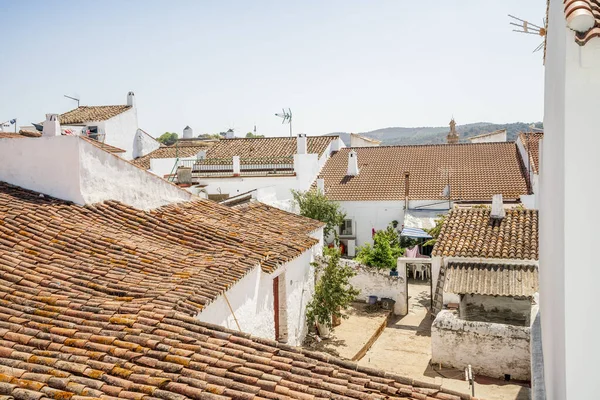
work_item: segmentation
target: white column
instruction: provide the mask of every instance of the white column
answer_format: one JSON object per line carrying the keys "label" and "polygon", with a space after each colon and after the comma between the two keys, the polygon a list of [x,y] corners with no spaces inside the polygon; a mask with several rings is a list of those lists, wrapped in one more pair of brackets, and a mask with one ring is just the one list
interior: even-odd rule
{"label": "white column", "polygon": [[241,171],[240,162],[240,157],[238,156],[233,156],[233,172],[234,176],[239,176]]}

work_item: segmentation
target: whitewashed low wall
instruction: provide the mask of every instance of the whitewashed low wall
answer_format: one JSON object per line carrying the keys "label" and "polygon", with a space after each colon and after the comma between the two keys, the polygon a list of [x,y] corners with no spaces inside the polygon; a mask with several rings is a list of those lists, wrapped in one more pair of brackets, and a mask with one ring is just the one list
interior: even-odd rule
{"label": "whitewashed low wall", "polygon": [[530,380],[530,327],[524,327],[475,321],[460,320],[452,311],[442,310],[437,316],[432,325],[431,331],[432,349],[432,362],[461,369],[471,365],[475,374],[504,379],[505,374],[509,374],[511,379]]}
{"label": "whitewashed low wall", "polygon": [[408,311],[407,306],[406,279],[405,272],[399,271],[399,276],[389,276],[389,270],[380,270],[363,265],[355,261],[349,260],[341,260],[342,263],[350,266],[356,271],[357,275],[351,278],[350,282],[353,287],[360,291],[359,298],[367,302],[368,296],[374,295],[380,298],[390,298],[395,301],[394,312],[395,315],[406,315]]}

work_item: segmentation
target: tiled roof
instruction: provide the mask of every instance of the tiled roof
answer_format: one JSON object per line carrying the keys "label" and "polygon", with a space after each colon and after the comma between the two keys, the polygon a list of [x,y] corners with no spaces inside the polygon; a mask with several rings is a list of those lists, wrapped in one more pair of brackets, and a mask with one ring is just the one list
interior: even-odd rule
{"label": "tiled roof", "polygon": [[256,205],[243,212],[205,201],[163,207],[151,212],[144,212],[113,202],[82,207],[0,183],[0,397],[21,400],[88,400],[95,399],[112,400],[261,399],[284,400],[412,398],[417,399],[470,399],[432,384],[422,383],[319,353],[315,353],[198,321],[193,315],[226,284],[235,280],[260,259],[273,266],[315,242],[299,236],[315,227],[315,222],[298,216],[283,221]]}
{"label": "tiled roof", "polygon": [[61,125],[66,125],[81,124],[89,122],[107,120],[130,109],[132,106],[124,105],[111,105],[109,106],[82,106],[62,114],[59,117],[59,121]]}
{"label": "tiled roof", "polygon": [[326,163],[321,172],[321,176],[325,181],[325,192],[329,199],[340,201],[367,201],[404,199],[405,171],[410,172],[409,185],[409,199],[447,199],[442,194],[448,182],[448,170],[453,200],[490,200],[494,194],[503,194],[504,199],[517,199],[528,192],[523,166],[515,143],[496,143],[456,144],[370,147],[356,148],[359,171],[358,176],[347,176],[348,153],[351,149],[345,148],[333,155]]}
{"label": "tiled roof", "polygon": [[446,269],[446,278],[444,287],[444,291],[459,294],[473,294],[497,296],[532,297],[538,290],[538,268],[534,265],[505,265],[474,263],[458,263],[450,262]]}
{"label": "tiled roof", "polygon": [[507,129],[502,129],[494,131],[473,136],[466,138],[469,140],[486,137],[489,136],[500,134],[504,132],[505,134],[506,130]]}
{"label": "tiled roof", "polygon": [[197,155],[200,150],[207,150],[210,144],[206,143],[204,144],[168,146],[161,147],[147,154],[132,161],[133,164],[144,169],[150,169],[150,159],[172,158],[181,157],[193,157]]}
{"label": "tiled roof", "polygon": [[584,14],[589,16],[594,22],[593,26],[585,31],[575,33],[575,41],[580,45],[584,45],[593,38],[600,37],[600,0],[564,0],[565,17],[569,24],[574,17]]}
{"label": "tiled roof", "polygon": [[538,259],[538,211],[526,209],[508,209],[504,218],[498,221],[490,218],[491,209],[487,208],[474,208],[470,209],[454,209],[446,216],[432,253],[435,256],[517,259]]}
{"label": "tiled roof", "polygon": [[19,130],[19,134],[23,136],[30,137],[41,137],[42,135],[42,133],[38,131],[28,130]]}
{"label": "tiled roof", "polygon": [[527,133],[519,133],[520,139],[528,153],[529,153],[531,165],[534,173],[539,174],[539,143],[542,138],[543,140],[543,133],[539,132],[529,132]]}
{"label": "tiled roof", "polygon": [[21,138],[25,137],[17,133],[11,132],[6,132],[0,131],[0,138]]}
{"label": "tiled roof", "polygon": [[[244,158],[292,157],[297,151],[297,138],[293,137],[275,137],[271,138],[248,138],[222,139],[215,143],[207,153],[207,158],[225,159],[229,159],[235,156]],[[327,147],[333,140],[337,140],[338,136],[309,136],[307,139],[307,153],[312,154],[316,153],[320,155],[324,153]]]}
{"label": "tiled roof", "polygon": [[9,254],[12,261],[4,260],[4,265],[11,266],[20,262],[43,266],[43,273],[59,270],[68,283],[56,288],[56,293],[74,292],[85,298],[85,293],[109,292],[122,297],[131,297],[129,305],[139,302],[157,307],[172,303],[179,310],[195,313],[260,263],[264,271],[271,272],[281,264],[298,256],[317,242],[307,235],[321,226],[320,222],[298,216],[256,212],[244,213],[206,200],[202,200],[166,206],[146,212],[113,201],[84,207],[62,201],[39,197],[37,193],[0,183],[0,254]]}
{"label": "tiled roof", "polygon": [[97,147],[98,147],[110,153],[123,153],[127,151],[122,149],[121,149],[103,142],[100,142],[96,140],[83,136],[81,136],[82,138],[83,139]]}

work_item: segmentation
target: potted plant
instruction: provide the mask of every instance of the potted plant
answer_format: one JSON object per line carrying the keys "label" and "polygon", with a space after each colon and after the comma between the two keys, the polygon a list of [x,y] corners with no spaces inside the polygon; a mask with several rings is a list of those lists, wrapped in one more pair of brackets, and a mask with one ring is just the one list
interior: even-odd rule
{"label": "potted plant", "polygon": [[316,285],[314,296],[307,306],[306,318],[310,327],[316,324],[321,337],[328,337],[334,325],[334,318],[347,318],[342,312],[354,299],[360,293],[350,285],[350,278],[356,274],[352,268],[346,265],[340,265],[340,252],[333,250],[326,250],[326,264],[323,268],[322,274]]}

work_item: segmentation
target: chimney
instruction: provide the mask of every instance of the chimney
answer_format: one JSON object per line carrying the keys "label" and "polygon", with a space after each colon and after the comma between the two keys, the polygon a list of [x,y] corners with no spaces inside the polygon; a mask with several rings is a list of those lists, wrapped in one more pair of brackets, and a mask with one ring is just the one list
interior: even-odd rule
{"label": "chimney", "polygon": [[43,124],[42,136],[46,137],[47,136],[60,136],[61,134],[60,124],[58,120],[58,114],[46,114],[46,119]]}
{"label": "chimney", "polygon": [[357,158],[357,153],[353,150],[349,151],[348,159],[347,176],[357,176],[359,173]]}
{"label": "chimney", "polygon": [[241,171],[240,161],[240,157],[238,156],[233,156],[233,161],[232,159],[233,167],[233,175],[235,176],[239,176]]}
{"label": "chimney", "polygon": [[317,188],[317,192],[323,194],[325,193],[325,183],[323,178],[317,178],[316,184]]}
{"label": "chimney", "polygon": [[189,139],[193,138],[193,131],[191,127],[187,126],[186,126],[183,131],[183,139]]}
{"label": "chimney", "polygon": [[456,123],[454,119],[455,118],[452,118],[449,124],[450,128],[450,131],[447,136],[447,143],[450,144],[455,144],[459,142],[459,136],[457,132],[456,131]]}
{"label": "chimney", "polygon": [[200,150],[197,154],[196,156],[197,160],[205,160],[206,158],[206,150]]}
{"label": "chimney", "polygon": [[493,219],[500,220],[505,217],[505,211],[503,205],[503,199],[502,194],[495,194],[497,195],[493,195],[492,202],[492,207],[490,217]]}
{"label": "chimney", "polygon": [[298,134],[297,141],[297,154],[307,154],[307,135],[305,134]]}
{"label": "chimney", "polygon": [[133,107],[134,109],[136,105],[135,102],[135,96],[133,91],[129,91],[127,95],[127,105]]}
{"label": "chimney", "polygon": [[179,184],[183,184],[187,185],[192,184],[192,168],[189,167],[179,166],[176,171],[177,177],[177,183]]}

